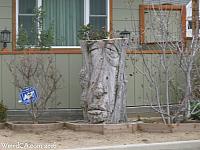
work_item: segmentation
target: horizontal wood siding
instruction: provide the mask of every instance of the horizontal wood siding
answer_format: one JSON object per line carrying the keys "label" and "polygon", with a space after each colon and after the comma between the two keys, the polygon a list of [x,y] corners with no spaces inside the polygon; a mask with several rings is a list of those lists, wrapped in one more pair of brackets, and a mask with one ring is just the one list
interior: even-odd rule
{"label": "horizontal wood siding", "polygon": [[[114,34],[117,34],[122,31],[125,30],[136,33],[138,36],[139,34],[139,5],[143,3],[142,2],[143,0],[132,1],[128,0],[113,0],[113,28]],[[134,34],[130,35],[133,36],[133,35]],[[136,36],[135,34],[134,36]]]}
{"label": "horizontal wood siding", "polygon": [[[0,32],[5,29],[5,28],[11,32],[12,35],[12,0],[0,0]],[[8,43],[8,47],[10,50],[12,46],[11,43]],[[3,45],[4,44],[0,43],[0,49],[2,49]],[[12,37],[11,40],[12,42]]]}
{"label": "horizontal wood siding", "polygon": [[3,91],[1,90],[3,90],[2,77],[2,64],[3,66],[2,61],[2,56],[0,54],[0,100],[4,99],[3,98]]}

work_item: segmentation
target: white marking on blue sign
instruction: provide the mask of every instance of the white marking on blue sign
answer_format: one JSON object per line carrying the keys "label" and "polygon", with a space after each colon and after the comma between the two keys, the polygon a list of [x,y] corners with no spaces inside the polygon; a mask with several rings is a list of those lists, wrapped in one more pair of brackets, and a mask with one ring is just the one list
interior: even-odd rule
{"label": "white marking on blue sign", "polygon": [[34,103],[38,100],[38,96],[37,91],[35,88],[31,87],[27,87],[23,89],[20,91],[20,98],[19,102],[21,102],[25,105],[31,105],[29,104]]}

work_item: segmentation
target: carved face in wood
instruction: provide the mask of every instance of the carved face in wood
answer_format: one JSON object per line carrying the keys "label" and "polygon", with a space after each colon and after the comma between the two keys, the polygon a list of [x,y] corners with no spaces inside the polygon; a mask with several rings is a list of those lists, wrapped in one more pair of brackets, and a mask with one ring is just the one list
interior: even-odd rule
{"label": "carved face in wood", "polygon": [[89,91],[92,93],[87,97],[88,101],[88,118],[90,122],[95,123],[105,122],[109,122],[108,118],[113,115],[112,114],[115,106],[116,90],[117,83],[118,79],[119,57],[118,50],[114,43],[111,43],[103,41],[98,41],[90,46],[89,51],[90,49],[91,60],[89,60],[91,64],[90,65],[90,70],[94,70],[90,73],[89,78],[90,76]]}
{"label": "carved face in wood", "polygon": [[109,40],[85,41],[81,41],[81,47],[83,54],[83,66],[80,73],[80,81],[82,89],[81,101],[81,105],[83,110],[83,115],[85,120],[91,123],[116,123],[123,122],[127,120],[126,113],[126,90],[125,67],[125,55],[126,53],[124,47],[124,42],[125,43],[124,39],[107,39]]}

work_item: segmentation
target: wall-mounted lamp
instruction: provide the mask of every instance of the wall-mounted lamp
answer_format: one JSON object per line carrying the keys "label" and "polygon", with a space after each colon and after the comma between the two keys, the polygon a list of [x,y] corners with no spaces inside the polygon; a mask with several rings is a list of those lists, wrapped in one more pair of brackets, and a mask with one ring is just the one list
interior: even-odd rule
{"label": "wall-mounted lamp", "polygon": [[128,38],[130,41],[130,32],[126,30],[123,31],[119,33],[121,38]]}
{"label": "wall-mounted lamp", "polygon": [[1,31],[1,43],[3,43],[3,48],[6,48],[7,47],[7,43],[10,43],[10,36],[11,32],[9,30],[5,29]]}

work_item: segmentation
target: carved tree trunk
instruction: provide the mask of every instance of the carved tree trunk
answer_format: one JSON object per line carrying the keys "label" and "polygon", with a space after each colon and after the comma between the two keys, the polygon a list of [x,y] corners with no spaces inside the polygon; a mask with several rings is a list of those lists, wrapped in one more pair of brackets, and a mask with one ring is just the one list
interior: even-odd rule
{"label": "carved tree trunk", "polygon": [[123,39],[111,39],[107,40],[82,41],[80,41],[83,55],[83,65],[80,74],[80,82],[82,89],[81,102],[81,106],[83,110],[84,119],[91,123],[116,123],[123,122],[127,121],[126,108],[126,83],[127,81],[125,77],[125,57],[126,53],[125,50],[125,46],[127,42]]}

